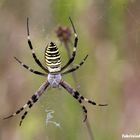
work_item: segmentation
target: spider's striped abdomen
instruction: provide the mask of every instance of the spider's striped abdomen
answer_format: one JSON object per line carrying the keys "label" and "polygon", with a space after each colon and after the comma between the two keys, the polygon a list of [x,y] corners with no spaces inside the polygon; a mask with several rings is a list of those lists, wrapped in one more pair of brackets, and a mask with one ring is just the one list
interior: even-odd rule
{"label": "spider's striped abdomen", "polygon": [[45,62],[48,69],[50,73],[56,73],[60,71],[61,69],[61,59],[59,51],[56,45],[54,45],[56,44],[52,42],[48,44],[45,50]]}

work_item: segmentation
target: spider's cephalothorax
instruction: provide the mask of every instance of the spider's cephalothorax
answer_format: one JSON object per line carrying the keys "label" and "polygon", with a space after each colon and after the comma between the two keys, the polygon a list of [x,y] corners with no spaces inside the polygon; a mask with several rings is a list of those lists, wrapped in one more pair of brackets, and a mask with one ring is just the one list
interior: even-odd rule
{"label": "spider's cephalothorax", "polygon": [[38,75],[46,77],[47,79],[40,87],[35,93],[28,101],[27,103],[10,116],[3,118],[6,119],[10,118],[20,113],[24,110],[25,110],[21,118],[20,125],[21,125],[23,120],[26,116],[29,110],[38,100],[39,98],[48,87],[49,86],[51,86],[53,88],[60,86],[67,90],[80,104],[84,112],[85,116],[84,122],[86,120],[87,116],[87,110],[83,103],[83,101],[85,101],[93,105],[104,106],[108,105],[106,104],[97,104],[92,100],[90,100],[82,96],[79,92],[74,89],[67,83],[63,80],[61,75],[64,75],[72,72],[78,69],[84,63],[88,56],[87,54],[85,57],[79,64],[75,65],[71,68],[71,66],[69,69],[70,64],[72,63],[74,59],[76,54],[76,50],[78,41],[78,37],[73,23],[71,19],[72,18],[69,18],[70,22],[71,22],[74,33],[75,39],[74,39],[72,56],[71,57],[65,65],[61,68],[61,60],[58,48],[57,47],[54,42],[50,42],[47,46],[45,50],[45,59],[46,67],[42,65],[42,64],[38,58],[37,57],[33,49],[33,46],[30,39],[29,28],[29,20],[27,17],[27,30],[28,40],[28,44],[32,52],[32,55],[35,61],[45,72],[45,73],[40,72],[33,69],[28,66],[20,61],[18,58],[14,57],[18,63],[20,63],[23,67],[27,69],[31,72]]}

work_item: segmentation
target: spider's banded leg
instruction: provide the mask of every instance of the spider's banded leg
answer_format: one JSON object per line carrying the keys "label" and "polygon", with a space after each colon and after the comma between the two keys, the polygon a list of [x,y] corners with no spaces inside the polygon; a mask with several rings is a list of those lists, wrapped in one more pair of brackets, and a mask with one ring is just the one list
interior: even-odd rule
{"label": "spider's banded leg", "polygon": [[76,54],[76,50],[78,41],[78,36],[76,32],[76,30],[72,21],[70,17],[69,18],[70,22],[71,22],[74,33],[75,39],[74,38],[74,43],[72,55],[68,62],[61,68],[61,72],[62,71],[66,68],[72,63],[74,59]]}
{"label": "spider's banded leg", "polygon": [[81,67],[79,66],[82,66],[87,58],[88,56],[87,54],[86,56],[79,64],[72,68],[62,73],[62,75],[70,73],[74,71],[75,71]]}
{"label": "spider's banded leg", "polygon": [[25,64],[21,62],[18,58],[14,57],[16,61],[20,64],[25,68],[31,72],[35,74],[43,76],[47,76],[47,74],[39,72],[40,71],[36,71],[31,68]]}
{"label": "spider's banded leg", "polygon": [[67,90],[76,100],[78,100],[83,110],[85,116],[83,121],[85,122],[87,118],[87,110],[85,106],[84,106],[82,102],[82,97],[81,99],[82,96],[75,90],[67,83],[65,81],[61,81],[60,84],[63,88]]}
{"label": "spider's banded leg", "polygon": [[27,108],[27,109],[24,113],[21,118],[20,125],[21,125],[23,120],[27,114],[29,109],[33,106],[34,102],[35,104],[39,98],[43,93],[49,85],[48,81],[45,81],[36,92],[28,101],[25,105],[18,110],[16,112],[9,116],[2,119],[8,119],[15,116],[20,113],[25,109]]}
{"label": "spider's banded leg", "polygon": [[25,109],[28,107],[31,108],[32,106],[32,101],[31,103],[32,97],[27,103],[14,113],[11,115],[7,117],[3,118],[4,119],[8,119],[15,116],[19,114]]}
{"label": "spider's banded leg", "polygon": [[45,81],[36,92],[30,99],[27,104],[28,104],[28,108],[24,113],[21,118],[20,124],[19,124],[21,127],[22,122],[26,116],[29,110],[30,108],[31,110],[31,108],[34,104],[35,103],[37,102],[40,97],[47,88],[49,86],[49,82],[47,81]]}
{"label": "spider's banded leg", "polygon": [[[84,117],[83,122],[85,122],[87,118],[87,110],[85,106],[83,104],[81,99],[78,99],[79,102],[82,108],[84,113]],[[76,99],[77,99],[74,95],[73,97]]]}
{"label": "spider's banded leg", "polygon": [[98,104],[92,100],[90,100],[82,96],[81,95],[81,99],[93,105],[100,106],[108,106],[108,104]]}
{"label": "spider's banded leg", "polygon": [[[19,125],[20,127],[22,123],[24,118],[25,118],[28,113],[28,111],[25,111],[21,118]],[[28,108],[28,110],[29,110],[29,109]]]}
{"label": "spider's banded leg", "polygon": [[61,87],[62,86],[70,93],[75,97],[78,99],[83,100],[81,101],[85,101],[93,105],[102,106],[106,106],[109,104],[98,104],[92,100],[90,100],[86,98],[81,95],[80,94],[80,93],[72,88],[69,84],[64,81],[61,81],[60,85],[61,83]]}
{"label": "spider's banded leg", "polygon": [[29,103],[27,103],[29,108],[25,111],[21,118],[20,125],[19,123],[20,127],[27,114],[29,110],[30,109],[32,109],[30,108],[34,105],[33,104],[37,102],[39,98],[43,93],[49,85],[48,81],[47,81],[45,82],[44,82],[38,90],[39,91],[35,91],[37,92],[32,96],[28,102]]}
{"label": "spider's banded leg", "polygon": [[33,48],[30,38],[29,25],[29,18],[27,18],[27,31],[28,39],[27,37],[28,41],[28,44],[32,52],[32,55],[35,61],[44,71],[48,73],[49,72],[48,69],[43,66],[40,61],[37,57],[33,49]]}
{"label": "spider's banded leg", "polygon": [[[93,105],[102,106],[107,106],[107,104],[98,104],[95,102],[86,98],[85,98],[81,95],[80,94],[80,93],[72,88],[69,84],[64,81],[62,81],[61,80],[60,85],[68,91],[74,98],[78,100],[80,104],[81,104],[85,114],[85,118],[87,117],[87,111],[85,107],[82,103],[82,101],[85,101]],[[83,120],[85,121],[86,119]]]}

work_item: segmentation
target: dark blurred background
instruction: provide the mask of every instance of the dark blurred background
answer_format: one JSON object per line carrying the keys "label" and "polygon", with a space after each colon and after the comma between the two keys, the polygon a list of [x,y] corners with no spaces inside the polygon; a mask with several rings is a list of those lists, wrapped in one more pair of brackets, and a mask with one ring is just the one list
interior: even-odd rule
{"label": "dark blurred background", "polygon": [[[76,64],[88,54],[89,56],[85,63],[75,74],[77,78],[76,85],[73,79],[71,73],[63,78],[76,89],[78,89],[83,96],[94,100],[99,103],[108,103],[109,107],[98,107],[86,104],[88,111],[88,118],[95,140],[118,140],[122,139],[122,134],[139,134],[140,126],[140,53],[140,0],[93,0],[73,0],[69,1],[63,0],[31,0],[27,1],[23,0],[0,0],[0,94],[0,119],[12,113],[27,102],[27,101],[35,92],[46,79],[33,74],[23,68],[14,60],[13,56],[17,57],[26,64],[37,70],[41,70],[35,63],[33,59],[27,43],[26,24],[27,16],[30,20],[30,30],[32,42],[37,55],[44,64],[44,49],[49,41],[55,41],[59,48],[62,56],[62,62],[65,63],[68,58],[66,49],[56,35],[56,30],[58,26],[62,26],[71,27],[68,17],[72,18],[79,36],[79,42],[77,52],[77,56],[74,62]],[[20,128],[19,123],[21,114],[8,120],[0,120],[0,140],[81,140],[90,139],[86,126],[82,121],[83,117],[82,111],[78,102],[63,89],[53,89],[49,88],[41,98],[30,111],[28,115]],[[52,123],[46,123],[47,114],[46,110],[54,110],[52,121],[59,123],[59,127]],[[72,50],[72,46],[69,44],[70,50]]]}

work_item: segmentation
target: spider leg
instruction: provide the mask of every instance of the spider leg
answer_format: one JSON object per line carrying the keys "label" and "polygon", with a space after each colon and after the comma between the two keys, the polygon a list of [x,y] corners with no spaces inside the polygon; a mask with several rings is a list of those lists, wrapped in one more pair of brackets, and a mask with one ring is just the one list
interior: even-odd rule
{"label": "spider leg", "polygon": [[80,95],[80,93],[72,88],[69,84],[62,80],[60,83],[60,85],[70,93],[74,98],[78,100],[81,105],[83,110],[85,114],[85,118],[84,121],[86,121],[87,115],[87,111],[86,107],[82,104],[82,101],[85,101],[93,105],[102,106],[107,106],[107,104],[98,104],[93,101],[83,97],[84,96]]}
{"label": "spider leg", "polygon": [[78,99],[78,103],[79,102],[81,107],[82,107],[84,114],[84,120],[83,121],[85,122],[87,118],[87,110],[85,106],[84,106],[80,97],[81,96],[77,96],[76,92],[75,94],[76,91],[71,87],[69,87],[71,86],[66,83],[67,82],[61,81],[60,84],[63,88],[67,90],[77,101]]}
{"label": "spider leg", "polygon": [[30,108],[31,110],[31,108],[34,104],[35,103],[37,102],[39,98],[43,93],[49,85],[48,81],[45,81],[36,92],[28,101],[25,105],[18,110],[16,112],[9,116],[2,119],[8,119],[15,116],[20,113],[25,109],[26,109],[26,110],[23,115],[22,114],[21,120],[19,125],[21,126],[22,122],[26,116],[29,110]]}
{"label": "spider leg", "polygon": [[[21,118],[19,125],[20,127],[24,119],[28,113],[28,111],[25,111]],[[28,108],[28,110],[29,110],[29,109]]]}
{"label": "spider leg", "polygon": [[27,18],[27,32],[28,38],[27,36],[28,42],[29,47],[32,52],[32,55],[35,61],[44,71],[48,73],[49,72],[48,69],[43,66],[40,61],[37,57],[33,49],[33,46],[31,42],[29,28],[29,18]]}
{"label": "spider leg", "polygon": [[78,100],[82,108],[84,113],[84,117],[83,122],[85,122],[87,118],[87,110],[85,106],[83,104],[81,99],[77,99],[77,97],[73,95],[74,98]]}
{"label": "spider leg", "polygon": [[40,71],[36,71],[31,68],[25,64],[21,62],[18,58],[14,57],[16,61],[20,64],[25,68],[31,72],[35,74],[43,76],[47,76],[47,74],[39,72]]}
{"label": "spider leg", "polygon": [[64,81],[61,81],[60,84],[63,88],[67,90],[77,101],[78,99],[78,101],[80,104],[83,110],[84,114],[84,120],[83,121],[85,122],[87,118],[87,110],[85,106],[83,105],[81,97],[79,95],[81,94],[77,94],[77,91],[76,91],[69,85]]}
{"label": "spider leg", "polygon": [[72,68],[62,73],[62,75],[70,73],[74,71],[75,71],[81,67],[79,66],[82,66],[87,58],[88,56],[87,54],[86,56],[79,64]]}
{"label": "spider leg", "polygon": [[74,33],[75,38],[74,41],[73,52],[71,57],[67,63],[61,68],[61,72],[62,71],[70,65],[73,61],[75,57],[76,53],[77,46],[78,40],[78,36],[76,32],[76,30],[73,23],[71,18],[69,17],[70,22],[71,22]]}

